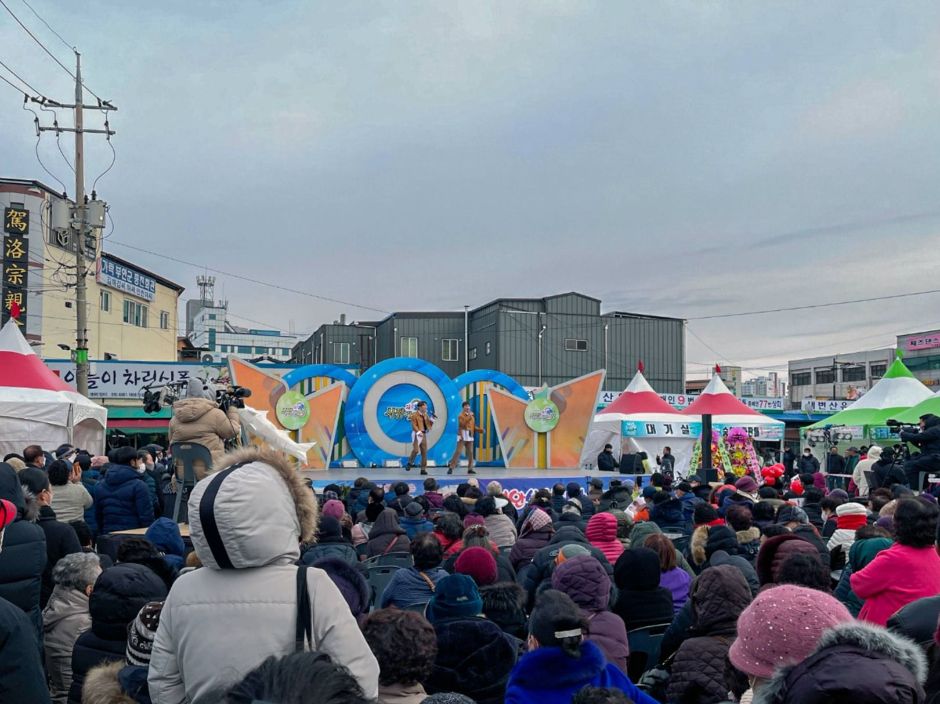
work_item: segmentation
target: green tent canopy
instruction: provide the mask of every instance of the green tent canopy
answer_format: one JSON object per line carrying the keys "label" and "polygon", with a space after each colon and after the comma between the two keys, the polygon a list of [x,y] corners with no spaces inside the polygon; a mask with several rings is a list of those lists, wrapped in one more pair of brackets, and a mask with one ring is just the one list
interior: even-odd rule
{"label": "green tent canopy", "polygon": [[940,416],[940,395],[935,395],[908,409],[892,417],[903,423],[917,423],[921,415],[932,414]]}

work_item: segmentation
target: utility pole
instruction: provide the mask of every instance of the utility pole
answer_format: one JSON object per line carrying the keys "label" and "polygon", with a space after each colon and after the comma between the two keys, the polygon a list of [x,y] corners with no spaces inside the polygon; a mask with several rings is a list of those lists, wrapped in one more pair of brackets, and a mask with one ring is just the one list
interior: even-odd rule
{"label": "utility pole", "polygon": [[77,278],[76,293],[76,380],[78,392],[87,397],[89,368],[88,356],[86,274],[84,246],[86,225],[86,209],[84,197],[83,113],[83,100],[81,76],[80,55],[76,50],[76,73],[74,117],[75,135],[75,200],[78,213],[78,235],[76,245],[76,274]]}
{"label": "utility pole", "polygon": [[[74,132],[75,207],[69,223],[52,222],[53,229],[69,229],[75,232],[74,242],[76,261],[76,344],[74,351],[76,367],[76,385],[79,393],[87,397],[89,368],[87,329],[87,291],[86,232],[90,229],[97,231],[103,227],[105,204],[97,200],[94,191],[90,203],[84,192],[84,133],[104,134],[108,139],[116,133],[111,130],[106,117],[103,129],[84,129],[83,110],[87,108],[104,112],[118,110],[108,101],[98,100],[98,105],[84,105],[81,72],[80,55],[76,50],[75,93],[75,104],[65,104],[45,98],[30,98],[34,102],[46,107],[74,110],[74,128],[61,127],[56,120],[52,127],[42,127],[36,117],[37,136],[45,131],[55,132],[57,136],[63,132]],[[97,257],[97,240],[94,248]],[[95,216],[89,219],[89,212]]]}

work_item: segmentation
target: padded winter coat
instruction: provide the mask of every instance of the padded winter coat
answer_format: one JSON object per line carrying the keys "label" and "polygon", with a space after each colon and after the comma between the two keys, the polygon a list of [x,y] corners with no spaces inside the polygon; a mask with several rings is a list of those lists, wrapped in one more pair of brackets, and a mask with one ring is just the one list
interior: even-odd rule
{"label": "padded winter coat", "polygon": [[52,701],[58,704],[64,704],[67,698],[72,679],[71,663],[73,650],[78,637],[91,627],[88,596],[83,591],[57,584],[43,613],[44,645],[46,668],[49,676]]}
{"label": "padded winter coat", "polygon": [[523,522],[517,539],[510,552],[509,557],[514,569],[518,572],[531,563],[536,553],[550,542],[555,532],[551,517],[539,509],[533,509]]}
{"label": "padded winter coat", "polygon": [[164,560],[173,572],[175,574],[184,567],[185,545],[178,525],[171,518],[160,517],[146,530],[145,537],[153,543],[164,555]]}
{"label": "padded winter coat", "polygon": [[566,526],[557,531],[548,544],[537,552],[533,558],[532,562],[524,571],[524,576],[520,574],[520,579],[527,594],[528,606],[532,607],[539,586],[544,580],[550,578],[551,574],[554,569],[557,556],[562,547],[569,544],[578,544],[588,549],[594,557],[600,561],[608,575],[613,575],[613,568],[602,552],[588,542],[586,537],[579,529],[572,526]]}
{"label": "padded winter coat", "polygon": [[858,619],[884,626],[890,617],[900,609],[913,601],[940,593],[940,559],[933,544],[924,548],[916,548],[895,543],[891,548],[881,552],[863,569],[853,573],[850,579],[852,590],[864,603]]}
{"label": "padded winter coat", "polygon": [[387,508],[379,515],[369,533],[369,538],[366,549],[366,556],[370,558],[381,555],[396,552],[409,552],[410,542],[404,530],[400,526],[397,513],[392,508]]}
{"label": "padded winter coat", "polygon": [[68,482],[64,485],[53,487],[53,495],[51,506],[58,519],[64,523],[69,523],[73,521],[84,519],[85,511],[93,505],[93,497],[81,482]]}
{"label": "padded winter coat", "polygon": [[506,515],[500,513],[485,517],[485,524],[491,541],[500,549],[507,548],[511,548],[515,543],[517,539],[517,531],[511,519]]}
{"label": "padded winter coat", "polygon": [[[191,442],[205,446],[212,455],[213,467],[220,470],[223,466],[223,457],[225,453],[224,441],[238,436],[240,432],[240,423],[236,407],[232,407],[226,412],[222,411],[215,402],[204,398],[188,398],[173,403],[173,415],[169,423],[168,434],[169,443]],[[200,480],[208,474],[200,462],[195,468],[196,479]]]}
{"label": "padded winter coat", "polygon": [[768,683],[755,692],[752,704],[831,704],[835,702],[850,702],[854,704],[920,704],[926,700],[922,685],[927,675],[926,657],[917,645],[882,628],[853,621],[838,625],[824,632],[811,655],[795,666],[779,669]]}
{"label": "padded winter coat", "polygon": [[516,663],[519,644],[517,640],[506,634],[494,623],[482,618],[473,618],[441,621],[433,624],[437,635],[438,652],[431,674],[424,682],[427,693],[456,692],[469,697],[479,704],[502,704],[509,675]]}
{"label": "padded winter coat", "polygon": [[692,637],[682,643],[674,659],[667,691],[669,701],[681,702],[694,701],[700,704],[714,704],[725,701],[728,689],[724,675],[726,655],[736,634],[736,620],[751,601],[751,593],[746,581],[740,571],[729,565],[707,568],[695,581],[690,595],[693,621]]}
{"label": "padded winter coat", "polygon": [[629,648],[625,624],[621,618],[608,610],[611,587],[611,582],[604,569],[597,560],[590,556],[584,555],[567,560],[556,568],[551,577],[552,588],[566,593],[585,613],[588,624],[588,638],[598,646],[607,660],[626,673]]}
{"label": "padded winter coat", "polygon": [[135,470],[128,466],[112,464],[104,478],[95,486],[95,503],[96,519],[101,533],[106,533],[148,527],[154,520],[153,506],[146,484]]}
{"label": "padded winter coat", "polygon": [[756,567],[758,577],[762,589],[775,585],[778,581],[780,571],[786,559],[794,554],[803,553],[815,556],[819,554],[816,548],[808,541],[799,536],[792,534],[785,534],[769,538],[761,548],[758,555]]}
{"label": "padded winter coat", "polygon": [[404,529],[409,540],[413,540],[416,535],[421,532],[433,532],[434,524],[425,518],[413,518],[406,516],[399,521],[401,527]]}
{"label": "padded winter coat", "polygon": [[851,574],[862,569],[872,561],[878,553],[889,548],[894,542],[887,538],[878,537],[856,541],[849,550],[848,560],[833,594],[849,611],[857,619],[864,602],[851,590]]}
{"label": "padded winter coat", "polygon": [[86,675],[94,668],[103,664],[124,661],[126,649],[126,639],[105,639],[95,634],[92,630],[88,630],[79,636],[74,647],[71,660],[72,680],[67,700],[68,704],[82,704],[82,698]]}
{"label": "padded winter coat", "polygon": [[[152,651],[148,682],[154,702],[215,703],[218,691],[240,680],[268,656],[282,656],[294,652],[297,611],[297,563],[300,541],[313,541],[318,510],[312,493],[282,454],[251,448],[227,456],[228,468],[196,483],[189,500],[190,530],[195,551],[204,567],[178,578],[165,602]],[[327,653],[335,662],[349,669],[369,699],[377,697],[379,668],[343,596],[328,575],[318,568],[307,568],[306,587],[310,598],[312,643],[307,647]]]}
{"label": "padded winter coat", "polygon": [[399,569],[394,574],[380,597],[380,608],[385,608],[391,606],[402,608],[416,604],[429,602],[434,592],[428,580],[435,586],[442,579],[449,574],[440,567],[423,570],[419,570],[414,567]]}
{"label": "padded winter coat", "polygon": [[0,598],[5,599],[22,610],[33,625],[33,632],[38,648],[41,641],[42,621],[40,604],[42,577],[47,561],[45,535],[40,527],[26,519],[26,502],[20,482],[14,469],[8,463],[0,463],[0,498],[9,500],[17,507],[18,519],[8,526],[3,533],[3,544],[0,553]]}
{"label": "padded winter coat", "polygon": [[620,669],[605,660],[603,654],[597,646],[588,640],[581,644],[581,658],[571,658],[558,647],[542,647],[528,653],[522,657],[510,676],[505,699],[506,704],[570,704],[575,693],[588,686],[608,688],[623,691],[634,704],[658,704],[650,697],[638,689]]}
{"label": "padded winter coat", "polygon": [[589,542],[603,553],[610,564],[614,564],[623,552],[623,547],[617,536],[617,518],[609,513],[596,513],[589,521],[585,533]]}
{"label": "padded winter coat", "polygon": [[0,702],[39,704],[49,704],[50,699],[39,651],[39,644],[33,625],[21,609],[0,597]]}
{"label": "padded winter coat", "polygon": [[37,523],[45,535],[47,559],[46,566],[43,572],[40,604],[42,608],[46,606],[52,593],[54,586],[52,575],[52,570],[56,563],[65,555],[83,552],[75,530],[71,526],[56,519],[56,515],[49,506],[41,506]]}

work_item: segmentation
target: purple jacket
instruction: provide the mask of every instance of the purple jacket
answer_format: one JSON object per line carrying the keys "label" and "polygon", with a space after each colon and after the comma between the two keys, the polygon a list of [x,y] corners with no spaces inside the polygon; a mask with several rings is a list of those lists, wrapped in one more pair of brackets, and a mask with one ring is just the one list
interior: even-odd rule
{"label": "purple jacket", "polygon": [[662,573],[660,580],[660,587],[664,588],[670,591],[672,595],[675,614],[679,612],[688,599],[692,579],[689,574],[680,568],[676,567],[666,572]]}
{"label": "purple jacket", "polygon": [[433,491],[423,492],[423,495],[427,500],[431,508],[439,509],[443,509],[443,496],[439,492]]}
{"label": "purple jacket", "polygon": [[551,577],[552,588],[566,593],[586,614],[588,621],[588,639],[596,644],[607,660],[626,673],[629,648],[625,624],[621,618],[608,610],[611,586],[610,580],[604,568],[597,559],[590,555],[584,555],[569,559],[556,567]]}

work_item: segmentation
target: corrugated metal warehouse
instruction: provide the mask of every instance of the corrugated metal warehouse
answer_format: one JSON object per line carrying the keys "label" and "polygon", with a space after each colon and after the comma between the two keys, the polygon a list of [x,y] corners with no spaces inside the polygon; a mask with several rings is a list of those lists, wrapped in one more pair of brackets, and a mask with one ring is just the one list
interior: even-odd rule
{"label": "corrugated metal warehouse", "polygon": [[607,368],[606,391],[620,391],[630,382],[639,360],[643,361],[647,378],[656,390],[665,393],[684,393],[685,345],[684,320],[622,312],[601,313],[601,300],[573,292],[540,298],[501,298],[466,312],[397,312],[380,321],[345,324],[345,319],[323,326],[293,350],[293,362],[341,364],[362,372],[374,362],[397,356],[412,356],[432,362],[453,378],[468,369],[493,369],[508,374],[525,386],[555,385],[599,369]]}

